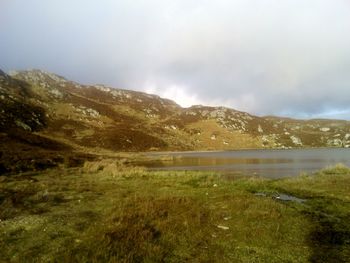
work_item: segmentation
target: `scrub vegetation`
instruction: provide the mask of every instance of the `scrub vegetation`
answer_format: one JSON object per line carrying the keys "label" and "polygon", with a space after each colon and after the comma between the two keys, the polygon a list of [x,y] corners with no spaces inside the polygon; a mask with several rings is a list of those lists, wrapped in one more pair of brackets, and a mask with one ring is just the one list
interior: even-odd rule
{"label": "scrub vegetation", "polygon": [[[240,176],[227,173],[174,171],[148,171],[141,167],[133,167],[124,159],[106,159],[97,161],[86,161],[82,168],[57,168],[40,172],[34,172],[0,177],[0,262],[348,262],[350,257],[350,169],[341,165],[323,170],[315,174],[301,175],[297,177],[277,180]],[[301,198],[304,202],[284,201],[278,198],[281,193]]]}

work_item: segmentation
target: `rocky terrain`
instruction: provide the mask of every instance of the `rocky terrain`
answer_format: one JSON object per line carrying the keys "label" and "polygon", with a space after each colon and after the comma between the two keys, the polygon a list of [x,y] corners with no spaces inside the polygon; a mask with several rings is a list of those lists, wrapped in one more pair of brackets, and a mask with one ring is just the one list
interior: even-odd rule
{"label": "rocky terrain", "polygon": [[[174,102],[157,96],[139,92],[113,88],[101,85],[87,86],[76,83],[54,74],[38,70],[5,73],[0,70],[0,172],[27,167],[35,167],[55,165],[60,162],[79,162],[79,154],[100,151],[163,151],[186,150],[223,150],[253,148],[281,148],[312,147],[350,147],[350,122],[337,120],[300,120],[276,117],[259,117],[224,107],[193,106],[189,108],[182,108]],[[19,167],[12,167],[17,159],[27,161]]]}

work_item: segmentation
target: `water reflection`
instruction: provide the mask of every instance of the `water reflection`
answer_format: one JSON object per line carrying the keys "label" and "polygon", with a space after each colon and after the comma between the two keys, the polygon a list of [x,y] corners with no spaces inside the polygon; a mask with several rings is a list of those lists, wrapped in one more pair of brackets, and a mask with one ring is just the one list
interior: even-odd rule
{"label": "water reflection", "polygon": [[142,163],[146,166],[156,170],[213,170],[228,171],[252,175],[259,175],[272,178],[277,178],[286,176],[297,175],[303,172],[312,172],[337,163],[341,163],[350,166],[350,149],[296,149],[294,150],[248,150],[236,151],[214,152],[199,152],[177,153],[158,153],[152,155],[160,155],[162,161]]}

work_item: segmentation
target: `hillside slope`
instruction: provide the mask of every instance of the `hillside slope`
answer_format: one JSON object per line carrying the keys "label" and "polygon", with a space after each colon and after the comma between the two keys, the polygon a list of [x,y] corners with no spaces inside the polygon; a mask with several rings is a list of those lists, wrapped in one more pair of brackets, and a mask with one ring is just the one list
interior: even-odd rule
{"label": "hillside slope", "polygon": [[14,134],[20,134],[24,138],[36,137],[51,143],[44,143],[45,148],[52,145],[61,149],[79,149],[83,148],[92,150],[105,149],[113,151],[188,150],[222,150],[252,148],[334,147],[350,147],[350,122],[335,120],[299,120],[275,117],[257,117],[244,112],[222,107],[193,106],[189,108],[182,108],[174,102],[157,96],[139,92],[112,88],[101,85],[86,86],[68,80],[54,74],[38,70],[12,72],[8,75],[1,71],[0,78],[0,133],[2,138]]}

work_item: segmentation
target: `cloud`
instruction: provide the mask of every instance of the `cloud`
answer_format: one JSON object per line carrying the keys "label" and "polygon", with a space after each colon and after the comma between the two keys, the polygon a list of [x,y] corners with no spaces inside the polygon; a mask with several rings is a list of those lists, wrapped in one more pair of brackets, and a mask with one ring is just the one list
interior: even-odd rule
{"label": "cloud", "polygon": [[350,3],[345,0],[228,0],[208,1],[182,0],[88,1],[78,0],[74,1],[62,0],[43,1],[39,0],[5,0],[0,3],[0,33],[3,39],[0,43],[0,66],[5,69],[40,68],[53,71],[83,83],[104,83],[117,87],[148,91],[152,85],[155,93],[175,100],[182,105],[197,104],[223,105],[261,115],[268,114],[281,114],[298,117],[338,117],[350,119],[350,48],[350,36],[348,32],[350,25]]}
{"label": "cloud", "polygon": [[197,95],[193,94],[189,94],[189,93],[186,87],[176,86],[178,85],[173,85],[160,89],[154,85],[146,86],[144,89],[145,92],[151,94],[157,94],[161,96],[161,97],[168,98],[177,102],[180,106],[185,107],[189,107],[193,105],[197,105],[202,103],[197,97]]}

